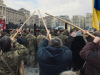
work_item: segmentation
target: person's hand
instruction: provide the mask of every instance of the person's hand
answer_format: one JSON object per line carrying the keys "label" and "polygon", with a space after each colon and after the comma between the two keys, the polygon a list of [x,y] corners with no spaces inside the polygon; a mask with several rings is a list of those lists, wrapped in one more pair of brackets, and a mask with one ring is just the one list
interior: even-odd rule
{"label": "person's hand", "polygon": [[82,32],[80,29],[79,32]]}
{"label": "person's hand", "polygon": [[87,32],[89,31],[85,31],[83,32],[85,37],[86,37],[90,36],[85,32]]}
{"label": "person's hand", "polygon": [[92,41],[95,43],[98,43],[100,40],[100,38],[98,37],[94,37],[96,38]]}
{"label": "person's hand", "polygon": [[52,37],[50,36],[52,35],[47,33],[47,35],[46,39],[49,40],[51,39],[48,37]]}
{"label": "person's hand", "polygon": [[82,74],[80,72],[80,69],[77,74],[78,75]]}
{"label": "person's hand", "polygon": [[10,39],[13,41],[13,38]]}

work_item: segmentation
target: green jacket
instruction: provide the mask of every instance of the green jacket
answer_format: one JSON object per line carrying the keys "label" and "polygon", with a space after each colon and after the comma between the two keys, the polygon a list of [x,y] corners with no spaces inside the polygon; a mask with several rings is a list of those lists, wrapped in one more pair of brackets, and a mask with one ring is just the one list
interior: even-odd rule
{"label": "green jacket", "polygon": [[66,46],[66,41],[67,43],[68,36],[64,35],[62,35],[62,34],[57,37],[60,38],[64,46]]}
{"label": "green jacket", "polygon": [[37,47],[39,47],[39,46],[42,42],[45,38],[46,40],[46,36],[45,36],[41,34],[42,35],[38,35],[37,38]]}
{"label": "green jacket", "polygon": [[[23,36],[25,42],[27,34],[28,33],[22,33],[22,38]],[[26,41],[24,44],[25,48],[26,46]]]}
{"label": "green jacket", "polygon": [[32,34],[28,34],[26,37],[25,43],[26,41],[26,47],[31,51],[35,51],[36,53],[37,46],[36,37]]}

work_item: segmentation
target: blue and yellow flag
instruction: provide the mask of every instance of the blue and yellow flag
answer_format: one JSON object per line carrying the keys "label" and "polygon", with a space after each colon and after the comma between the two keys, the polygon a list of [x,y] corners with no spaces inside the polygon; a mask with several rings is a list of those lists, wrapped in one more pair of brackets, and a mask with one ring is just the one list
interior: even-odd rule
{"label": "blue and yellow flag", "polygon": [[98,30],[99,30],[99,26],[100,16],[100,0],[93,0],[93,27]]}

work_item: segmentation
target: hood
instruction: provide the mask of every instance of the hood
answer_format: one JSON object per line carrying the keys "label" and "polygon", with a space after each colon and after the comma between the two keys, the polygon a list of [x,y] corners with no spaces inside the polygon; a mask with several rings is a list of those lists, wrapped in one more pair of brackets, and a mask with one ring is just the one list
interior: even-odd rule
{"label": "hood", "polygon": [[78,41],[83,40],[84,40],[83,37],[84,36],[78,36],[74,37],[74,40]]}
{"label": "hood", "polygon": [[63,48],[57,48],[48,46],[43,50],[45,50],[47,59],[51,61],[55,61],[59,59],[61,56],[62,58],[63,50],[64,52]]}

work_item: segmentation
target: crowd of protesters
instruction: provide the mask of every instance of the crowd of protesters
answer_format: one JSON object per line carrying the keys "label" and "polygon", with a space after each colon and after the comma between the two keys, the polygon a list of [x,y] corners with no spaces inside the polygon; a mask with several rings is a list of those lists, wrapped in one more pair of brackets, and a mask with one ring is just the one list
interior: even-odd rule
{"label": "crowd of protesters", "polygon": [[[28,29],[17,30],[19,29],[5,30],[0,30],[0,38],[1,38],[0,42],[0,46],[3,52],[3,55],[6,59],[12,59],[6,61],[10,63],[8,63],[13,71],[16,75],[19,75],[15,68],[12,67],[16,65],[17,68],[19,61],[20,63],[22,59],[24,61],[24,65],[27,65],[27,67],[31,66],[30,63],[30,56],[32,56],[32,67],[35,68],[38,66],[39,66],[39,75],[100,75],[100,38],[100,32],[98,31],[90,31],[88,30],[83,32],[77,29],[71,29],[70,31],[66,30],[58,30],[52,29],[48,30],[50,33],[50,35],[46,33],[47,32],[43,29],[41,29],[37,36],[34,35],[34,31],[31,27],[31,29],[27,28]],[[0,58],[0,63],[1,61],[3,65],[0,65],[0,73],[2,75],[10,75],[13,73],[9,72],[8,71],[7,66],[4,66],[4,64],[2,60]],[[11,57],[11,58],[9,57],[11,56],[6,54],[10,52],[11,52],[15,53],[17,50],[21,50],[20,52],[19,53],[20,57],[19,58],[16,53],[15,56],[13,56],[13,53]],[[9,62],[13,59],[21,59],[17,61],[12,61],[12,63],[16,63],[13,65]],[[85,32],[88,32],[96,36],[95,38],[92,37]],[[14,40],[18,43],[17,44],[13,43],[13,44],[15,44],[12,48],[12,44],[11,41],[15,41]],[[16,32],[18,32],[17,36],[13,39],[10,39],[11,38],[15,35]],[[6,49],[9,48],[9,49],[7,52]],[[7,41],[8,39],[10,40],[9,42]],[[51,37],[51,39],[48,38]],[[19,45],[20,49],[18,47]],[[21,48],[22,49],[24,50],[22,51]],[[24,51],[25,48],[25,53]],[[16,58],[13,58],[15,57],[16,56]],[[3,67],[3,71],[2,69]],[[9,46],[11,47],[8,47]],[[15,50],[12,50],[13,49]],[[24,55],[25,54],[27,55]]]}

